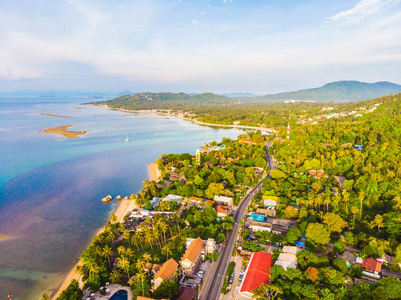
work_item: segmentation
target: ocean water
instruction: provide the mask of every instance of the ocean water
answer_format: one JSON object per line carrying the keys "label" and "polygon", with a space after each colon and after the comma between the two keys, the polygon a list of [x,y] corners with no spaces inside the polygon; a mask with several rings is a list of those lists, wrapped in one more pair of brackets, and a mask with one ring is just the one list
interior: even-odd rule
{"label": "ocean water", "polygon": [[[13,295],[13,299],[38,299],[41,292],[53,292],[62,281],[64,276],[76,263],[80,254],[86,247],[97,230],[104,225],[109,215],[117,208],[116,203],[105,205],[99,200],[108,194],[124,196],[139,192],[143,180],[149,179],[148,165],[163,153],[195,153],[197,147],[214,140],[218,141],[225,137],[235,138],[244,131],[231,129],[217,129],[196,125],[186,121],[153,115],[138,115],[92,106],[79,105],[89,100],[84,98],[0,98],[0,235],[9,235],[12,239],[0,240],[0,299],[7,299],[8,295]],[[74,124],[69,130],[90,130],[79,139],[67,139],[60,135],[42,133],[43,128]],[[46,116],[41,113],[69,116],[74,118],[61,118]],[[124,142],[128,133],[131,142]]]}

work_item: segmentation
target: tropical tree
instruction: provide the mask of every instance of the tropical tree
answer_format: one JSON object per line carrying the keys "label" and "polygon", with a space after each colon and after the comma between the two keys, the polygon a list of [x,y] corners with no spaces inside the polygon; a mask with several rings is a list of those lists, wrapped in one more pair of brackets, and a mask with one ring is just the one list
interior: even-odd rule
{"label": "tropical tree", "polygon": [[127,272],[128,278],[130,278],[129,271],[130,262],[123,256],[122,256],[118,262],[118,266],[122,268]]}
{"label": "tropical tree", "polygon": [[169,254],[171,255],[172,253],[170,248],[167,243],[162,249],[162,253],[165,255],[166,255],[168,261]]}
{"label": "tropical tree", "polygon": [[362,205],[365,198],[365,194],[363,190],[361,190],[359,194],[359,198],[358,196],[360,203],[360,217],[362,220],[362,211],[363,207]]}
{"label": "tropical tree", "polygon": [[40,297],[39,300],[50,300],[50,298],[47,293],[43,293]]}
{"label": "tropical tree", "polygon": [[380,228],[383,228],[384,227],[384,223],[383,216],[378,214],[379,215],[376,215],[374,219],[370,224],[370,228],[373,229],[374,227],[378,227],[377,228],[379,232]]}
{"label": "tropical tree", "polygon": [[355,225],[355,219],[356,215],[358,212],[359,211],[357,207],[355,206],[354,205],[351,209],[351,213],[353,214],[353,228]]}
{"label": "tropical tree", "polygon": [[107,257],[109,264],[111,270],[111,266],[110,257],[113,253],[112,248],[107,245],[105,245],[102,250],[101,254],[103,257]]}
{"label": "tropical tree", "polygon": [[109,219],[112,224],[116,222],[117,222],[117,218],[115,214],[114,213],[110,215]]}
{"label": "tropical tree", "polygon": [[114,283],[117,282],[119,282],[121,279],[122,275],[119,270],[114,270],[110,273],[109,278],[109,280]]}

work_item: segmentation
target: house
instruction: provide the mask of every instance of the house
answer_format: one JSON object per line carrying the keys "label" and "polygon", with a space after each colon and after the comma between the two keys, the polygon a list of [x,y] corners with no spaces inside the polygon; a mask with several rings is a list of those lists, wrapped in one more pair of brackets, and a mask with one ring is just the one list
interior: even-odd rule
{"label": "house", "polygon": [[296,221],[288,219],[284,219],[272,218],[271,221],[273,225],[275,225],[283,227],[288,227],[288,228],[292,227],[296,227]]}
{"label": "house", "polygon": [[232,197],[218,196],[216,195],[214,198],[214,202],[217,204],[225,205],[229,207],[233,206],[233,199]]}
{"label": "house", "polygon": [[147,210],[134,208],[129,217],[131,219],[139,219],[141,220],[146,218],[150,216],[151,215],[149,211]]}
{"label": "house", "polygon": [[181,262],[182,269],[185,274],[192,274],[195,270],[201,259],[201,253],[205,244],[203,240],[198,237],[198,238],[193,241],[192,242],[184,254],[182,258],[180,264]]}
{"label": "house", "polygon": [[250,215],[250,219],[256,221],[263,222],[265,219],[265,215],[263,214],[259,214],[251,213]]}
{"label": "house", "polygon": [[156,206],[157,205],[162,201],[162,198],[160,197],[153,197],[152,201],[151,202],[152,209],[154,209]]}
{"label": "house", "polygon": [[178,263],[173,259],[172,258],[170,259],[164,263],[160,269],[152,280],[153,287],[154,291],[163,281],[167,281],[172,279],[174,274],[178,267]]}
{"label": "house", "polygon": [[177,181],[178,180],[182,177],[183,177],[183,174],[181,173],[177,173],[171,172],[169,178],[169,180],[173,182],[173,181]]}
{"label": "house", "polygon": [[382,265],[382,263],[372,258],[367,258],[369,259],[363,259],[361,267],[364,268],[366,272],[373,273],[374,275],[378,275],[381,271]]}
{"label": "house", "polygon": [[204,166],[209,167],[213,166],[213,163],[209,161],[207,162],[206,163],[205,161]]}
{"label": "house", "polygon": [[284,246],[282,250],[282,253],[286,253],[295,255],[296,256],[298,252],[302,251],[301,250],[295,246]]}
{"label": "house", "polygon": [[179,290],[178,291],[178,296],[177,300],[190,300],[197,299],[197,289],[183,286],[180,286]]}
{"label": "house", "polygon": [[316,171],[316,175],[317,177],[321,177],[325,175],[325,171],[321,169]]}
{"label": "house", "polygon": [[244,275],[244,279],[239,289],[239,293],[236,298],[239,300],[252,299],[253,294],[252,291],[259,286],[264,283],[270,283],[270,269],[272,265],[272,255],[261,251],[257,251],[252,254],[250,261]]}
{"label": "house", "polygon": [[179,283],[179,286],[182,286],[197,289],[197,288],[200,284],[202,280],[203,279],[196,275],[183,275]]}
{"label": "house", "polygon": [[[285,271],[288,268],[297,268],[297,259],[295,255],[294,254],[286,253],[280,253],[274,265],[279,265],[283,267]],[[295,246],[294,248],[296,248]]]}
{"label": "house", "polygon": [[336,256],[339,258],[340,258],[346,262],[348,266],[349,267],[355,264],[356,260],[356,258],[352,253],[351,251],[344,251],[343,254]]}
{"label": "house", "polygon": [[279,198],[276,196],[268,196],[264,195],[263,198],[263,203],[266,208],[271,209],[275,209],[277,205],[277,202]]}
{"label": "house", "polygon": [[182,197],[179,195],[170,194],[168,195],[161,200],[164,201],[175,201],[179,203],[180,203]]}
{"label": "house", "polygon": [[270,209],[264,209],[258,208],[256,211],[257,214],[261,214],[265,215],[266,218],[271,217],[276,217],[276,210]]}
{"label": "house", "polygon": [[316,176],[316,170],[312,170],[314,169],[308,171],[309,175]]}
{"label": "house", "polygon": [[190,202],[194,202],[198,203],[204,200],[203,199],[203,198],[192,196],[194,197],[190,197],[189,200]]}
{"label": "house", "polygon": [[148,262],[149,263],[145,263],[144,267],[144,271],[148,273],[152,270],[153,264]]}
{"label": "house", "polygon": [[228,212],[228,207],[223,205],[217,205],[215,208],[215,209],[217,213],[217,217],[220,218],[225,218],[223,217],[227,216]]}
{"label": "house", "polygon": [[297,240],[296,242],[295,240],[295,246],[299,248],[301,250],[305,250],[306,246],[304,241]]}
{"label": "house", "polygon": [[271,232],[272,230],[272,224],[270,223],[255,221],[251,221],[250,223],[249,230],[250,228],[253,232],[262,231],[266,231]]}
{"label": "house", "polygon": [[206,243],[206,255],[213,253],[214,250],[215,252],[216,247],[216,243],[214,239],[212,238],[208,238],[207,242]]}
{"label": "house", "polygon": [[263,173],[264,169],[260,167],[253,167],[254,171],[255,169],[256,174],[261,175]]}
{"label": "house", "polygon": [[285,139],[281,137],[277,137],[273,139],[276,140],[280,142],[286,141],[285,140]]}

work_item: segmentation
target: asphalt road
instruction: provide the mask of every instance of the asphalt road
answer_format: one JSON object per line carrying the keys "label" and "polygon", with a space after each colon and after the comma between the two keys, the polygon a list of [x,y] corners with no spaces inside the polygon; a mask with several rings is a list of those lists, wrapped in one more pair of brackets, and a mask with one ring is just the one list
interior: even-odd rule
{"label": "asphalt road", "polygon": [[[234,245],[236,240],[239,227],[239,221],[243,220],[247,207],[251,202],[254,197],[261,189],[263,185],[263,179],[270,176],[270,172],[262,178],[262,179],[241,201],[234,215],[235,222],[233,226],[233,230],[228,233],[222,253],[216,262],[217,266],[209,271],[209,274],[206,274],[207,277],[204,283],[204,286],[199,297],[200,300],[214,300],[219,298],[221,290],[227,270],[228,265],[233,252]],[[268,149],[272,145],[272,141],[266,145],[266,159],[269,165],[269,169],[275,169],[274,163],[272,158],[269,154]]]}

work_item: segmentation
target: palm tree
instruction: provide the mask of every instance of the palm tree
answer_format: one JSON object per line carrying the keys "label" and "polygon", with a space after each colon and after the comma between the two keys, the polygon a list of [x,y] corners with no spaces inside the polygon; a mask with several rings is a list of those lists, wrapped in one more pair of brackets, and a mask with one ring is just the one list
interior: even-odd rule
{"label": "palm tree", "polygon": [[130,264],[128,260],[123,256],[122,256],[120,260],[118,262],[118,266],[122,268],[127,272],[128,278],[130,278],[129,274],[129,270],[128,269]]}
{"label": "palm tree", "polygon": [[379,231],[381,227],[382,228],[384,227],[384,223],[383,216],[381,215],[376,215],[374,219],[370,224],[370,228],[372,229],[377,226],[378,231]]}
{"label": "palm tree", "polygon": [[142,256],[144,260],[148,263],[151,259],[151,255],[147,253],[144,253],[143,256]]}
{"label": "palm tree", "polygon": [[114,213],[110,215],[109,219],[111,223],[113,223],[117,222],[117,218],[115,214]]}
{"label": "palm tree", "polygon": [[131,259],[131,257],[132,257],[134,253],[132,249],[130,248],[126,249],[126,252],[125,252],[129,259]]}
{"label": "palm tree", "polygon": [[127,240],[128,240],[130,247],[131,245],[130,233],[129,230],[125,229],[123,232],[124,239]]}
{"label": "palm tree", "polygon": [[360,217],[362,220],[362,204],[365,198],[365,194],[363,190],[362,191],[361,190],[359,194],[360,206]]}
{"label": "palm tree", "polygon": [[113,252],[111,248],[107,245],[106,244],[101,253],[101,255],[108,258],[108,260],[110,268],[111,270],[111,266],[110,257],[111,256]]}
{"label": "palm tree", "polygon": [[124,255],[126,251],[125,247],[121,245],[121,247],[120,245],[117,249],[118,254],[123,255]]}
{"label": "palm tree", "polygon": [[171,250],[167,244],[162,248],[162,253],[166,255],[168,261],[168,257],[170,253],[170,255],[172,254]]}
{"label": "palm tree", "polygon": [[149,244],[151,247],[151,248],[153,252],[153,248],[152,244],[153,240],[153,235],[151,231],[147,231],[145,234],[145,239]]}
{"label": "palm tree", "polygon": [[358,212],[358,208],[355,206],[354,205],[351,209],[351,213],[353,214],[353,226],[354,228],[355,221],[355,217]]}
{"label": "palm tree", "polygon": [[144,281],[143,283],[145,276],[145,274],[143,270],[141,270],[136,274],[139,280],[140,278],[142,282],[142,296],[144,296]]}
{"label": "palm tree", "polygon": [[174,273],[173,276],[174,278],[179,279],[179,277],[182,273],[182,268],[180,267],[178,267]]}
{"label": "palm tree", "polygon": [[348,192],[344,190],[342,193],[342,197],[343,195],[342,199],[345,203],[346,214],[348,215],[348,209],[347,204],[349,200],[350,197]]}
{"label": "palm tree", "polygon": [[39,300],[50,300],[50,298],[47,293],[43,293],[40,297]]}
{"label": "palm tree", "polygon": [[117,282],[119,282],[121,279],[122,274],[118,270],[114,270],[110,273],[109,278],[109,280],[114,283]]}

